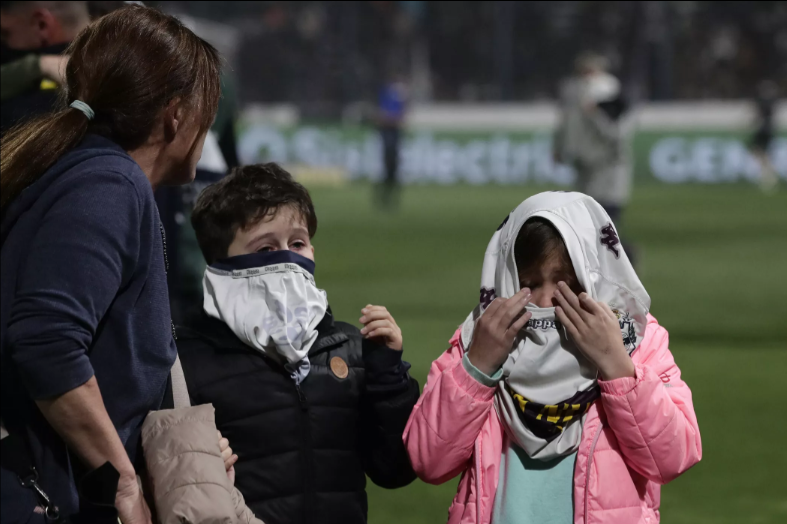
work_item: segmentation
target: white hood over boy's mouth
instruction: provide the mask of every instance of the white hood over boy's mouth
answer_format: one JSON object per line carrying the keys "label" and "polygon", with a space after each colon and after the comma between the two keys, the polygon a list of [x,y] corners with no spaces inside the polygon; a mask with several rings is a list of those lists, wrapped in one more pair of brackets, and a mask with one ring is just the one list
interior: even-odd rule
{"label": "white hood over boy's mouth", "polygon": [[256,253],[227,258],[208,266],[203,279],[204,295],[204,309],[207,314],[224,322],[243,342],[283,365],[290,372],[297,385],[306,378],[310,370],[308,354],[311,347],[318,337],[317,326],[326,313],[328,305],[326,292],[316,287],[313,275],[315,266],[313,261],[290,251],[276,251],[269,253]]}

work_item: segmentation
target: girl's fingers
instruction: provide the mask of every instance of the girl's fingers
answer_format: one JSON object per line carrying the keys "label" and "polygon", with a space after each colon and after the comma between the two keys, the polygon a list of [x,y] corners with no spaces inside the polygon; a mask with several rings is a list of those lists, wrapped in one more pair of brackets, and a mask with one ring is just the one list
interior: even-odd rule
{"label": "girl's fingers", "polygon": [[514,338],[518,332],[523,328],[532,316],[532,313],[526,312],[519,318],[514,321],[511,325],[508,331],[511,335],[512,334]]}
{"label": "girl's fingers", "polygon": [[502,325],[508,328],[514,320],[524,309],[530,297],[530,292],[528,288],[524,288],[506,301],[505,305],[498,310],[498,314],[502,315],[501,321]]}
{"label": "girl's fingers", "polygon": [[578,334],[578,330],[565,311],[561,306],[557,306],[555,312],[556,310],[556,315],[561,324],[565,327],[569,335],[576,341]]}
{"label": "girl's fingers", "polygon": [[495,313],[506,301],[506,300],[499,297],[496,297],[490,304],[486,309],[482,315],[489,315],[489,318],[494,317]]}
{"label": "girl's fingers", "polygon": [[562,308],[564,314],[571,322],[575,327],[579,327],[579,326],[584,324],[584,321],[580,315],[573,306],[567,299],[560,291],[555,291],[555,297]]}
{"label": "girl's fingers", "polygon": [[606,314],[597,302],[590,297],[586,292],[581,292],[578,298],[580,304],[583,309],[588,312],[595,315],[606,315]]}
{"label": "girl's fingers", "polygon": [[221,451],[221,455],[222,457],[225,462],[231,458],[233,454],[233,450],[229,447]]}
{"label": "girl's fingers", "polygon": [[525,300],[525,301],[529,299],[531,294],[531,290],[526,287],[519,290],[516,294],[511,297],[512,299],[517,298],[515,299]]}
{"label": "girl's fingers", "polygon": [[558,287],[558,292],[563,295],[568,302],[572,307],[577,314],[585,321],[589,316],[588,312],[583,309],[580,299],[577,296],[570,288],[570,287],[563,282],[559,282]]}
{"label": "girl's fingers", "polygon": [[501,303],[494,312],[490,312],[490,328],[494,331],[500,330],[505,331],[511,326],[517,315],[523,312],[527,303],[525,296],[529,294],[529,290],[524,288],[508,299],[495,299]]}
{"label": "girl's fingers", "polygon": [[392,327],[392,323],[387,319],[383,320],[378,320],[370,322],[364,326],[361,330],[361,334],[365,335],[370,332],[376,329],[386,327]]}
{"label": "girl's fingers", "polygon": [[220,450],[224,451],[222,450],[228,449],[229,445],[229,443],[228,439],[224,438],[220,438],[219,443]]}

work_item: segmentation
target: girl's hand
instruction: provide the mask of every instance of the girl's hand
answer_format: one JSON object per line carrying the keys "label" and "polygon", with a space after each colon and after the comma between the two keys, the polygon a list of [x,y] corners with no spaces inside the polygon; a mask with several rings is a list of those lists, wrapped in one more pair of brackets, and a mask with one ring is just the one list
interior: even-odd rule
{"label": "girl's hand", "polygon": [[606,303],[593,301],[584,291],[578,298],[565,282],[560,282],[554,296],[560,305],[556,307],[556,316],[565,327],[569,335],[583,353],[598,369],[603,380],[613,380],[618,378],[635,376],[634,364],[624,348],[618,319]]}
{"label": "girl's hand", "polygon": [[486,375],[491,376],[498,371],[514,348],[514,342],[519,332],[531,317],[531,313],[522,314],[530,298],[531,294],[529,288],[524,288],[509,299],[496,298],[488,307],[476,322],[472,340],[468,349],[468,357],[472,364]]}
{"label": "girl's hand", "polygon": [[388,347],[397,351],[401,351],[403,347],[403,343],[401,330],[385,307],[381,306],[376,306],[369,304],[362,311],[362,316],[359,320],[364,326],[360,333],[366,338],[371,339],[377,339]]}

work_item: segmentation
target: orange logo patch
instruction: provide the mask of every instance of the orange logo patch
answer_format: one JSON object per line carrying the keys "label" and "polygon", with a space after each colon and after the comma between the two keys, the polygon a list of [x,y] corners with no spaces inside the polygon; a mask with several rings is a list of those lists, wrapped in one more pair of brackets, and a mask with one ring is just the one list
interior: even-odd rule
{"label": "orange logo patch", "polygon": [[335,374],[338,378],[343,379],[347,377],[349,373],[348,367],[345,361],[340,357],[336,356],[331,359],[330,364],[331,371]]}

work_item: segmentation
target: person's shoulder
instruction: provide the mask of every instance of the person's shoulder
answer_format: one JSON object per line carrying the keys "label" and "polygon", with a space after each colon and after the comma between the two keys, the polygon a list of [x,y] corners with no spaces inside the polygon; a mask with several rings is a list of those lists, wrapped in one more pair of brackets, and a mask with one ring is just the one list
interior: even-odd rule
{"label": "person's shoulder", "polygon": [[218,352],[218,348],[216,342],[208,336],[197,329],[190,327],[179,326],[176,330],[177,336],[176,343],[177,351],[187,377],[190,386],[200,383],[204,377],[213,367],[211,364]]}
{"label": "person's shoulder", "polygon": [[245,349],[244,345],[226,324],[220,320],[210,317],[201,308],[190,311],[184,323],[176,328],[178,351],[194,355],[201,354],[216,353],[240,347]]}
{"label": "person's shoulder", "polygon": [[139,165],[124,151],[117,145],[102,137],[88,136],[74,149],[65,154],[51,169],[53,180],[52,189],[58,192],[77,192],[82,194],[99,195],[94,198],[109,199],[115,207],[120,206],[123,201],[134,202],[136,207],[145,215],[153,212],[154,198],[151,184]]}
{"label": "person's shoulder", "polygon": [[120,177],[126,180],[130,185],[140,188],[147,188],[152,196],[152,190],[149,181],[140,167],[132,157],[117,144],[105,137],[89,134],[73,149],[64,155],[58,163],[68,175],[77,176],[88,174],[93,175],[105,175],[109,177]]}
{"label": "person's shoulder", "polygon": [[181,326],[176,327],[177,339],[176,341],[179,354],[188,353],[196,353],[208,351],[212,351],[216,344],[213,340],[199,331],[191,327]]}
{"label": "person's shoulder", "polygon": [[189,323],[186,325],[180,325],[176,327],[177,339],[177,345],[179,353],[199,353],[214,352],[217,347],[221,346],[221,342],[217,338],[217,333],[208,326]]}

